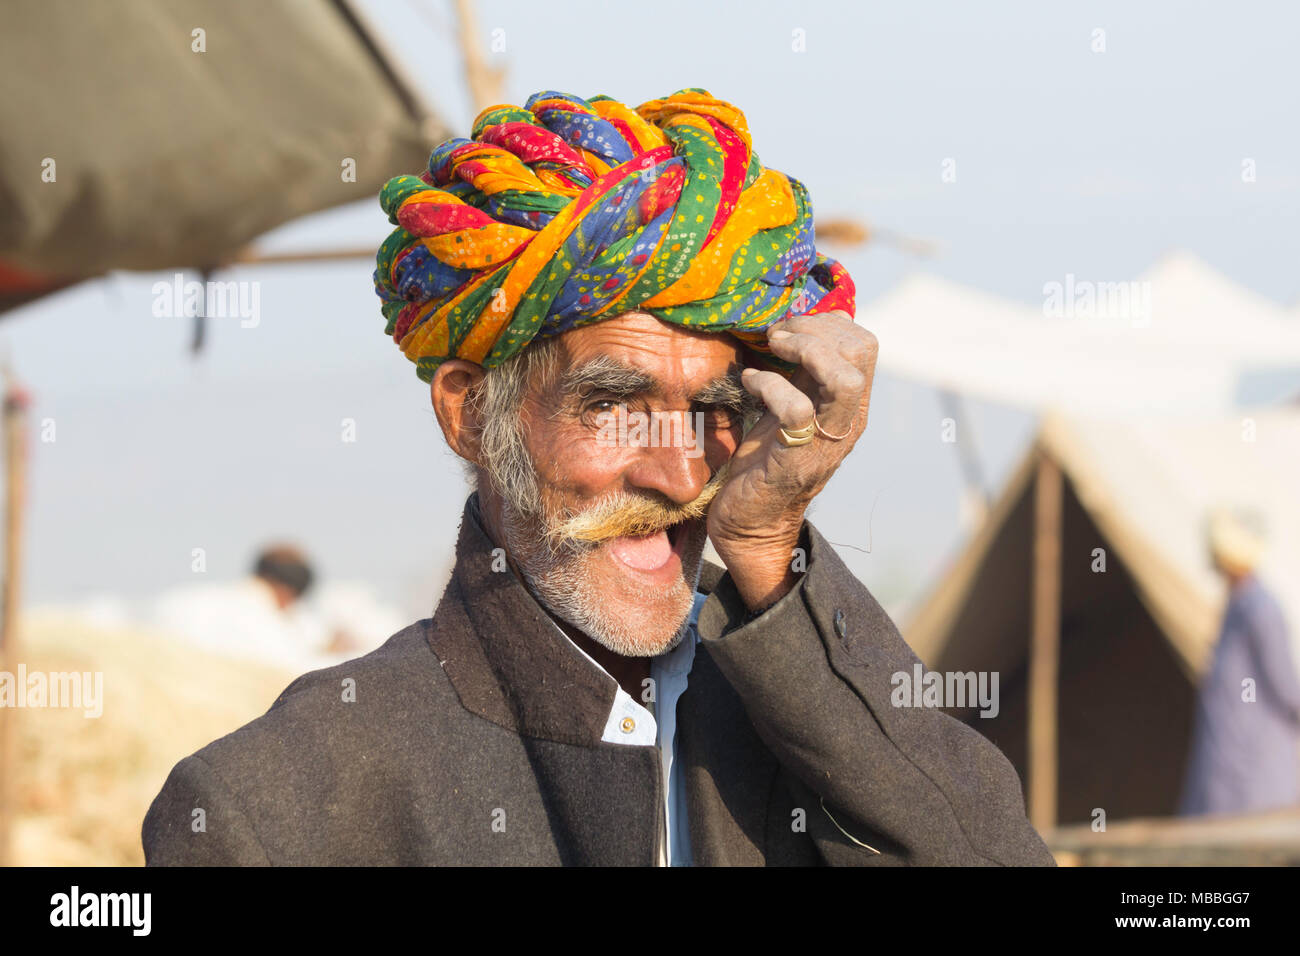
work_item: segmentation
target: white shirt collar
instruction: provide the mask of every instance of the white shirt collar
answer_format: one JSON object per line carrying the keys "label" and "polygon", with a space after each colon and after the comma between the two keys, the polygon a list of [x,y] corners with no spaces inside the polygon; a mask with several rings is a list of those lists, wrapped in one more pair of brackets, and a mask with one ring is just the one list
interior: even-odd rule
{"label": "white shirt collar", "polygon": [[[675,704],[693,664],[695,647],[699,640],[696,626],[699,610],[708,595],[696,592],[691,613],[685,626],[687,631],[677,646],[670,651],[651,659],[651,682],[655,692],[654,701]],[[616,683],[615,697],[601,738],[603,742],[631,745],[663,745],[658,738],[658,724],[653,714]],[[607,671],[578,645],[552,620],[552,626],[595,667],[612,680]]]}

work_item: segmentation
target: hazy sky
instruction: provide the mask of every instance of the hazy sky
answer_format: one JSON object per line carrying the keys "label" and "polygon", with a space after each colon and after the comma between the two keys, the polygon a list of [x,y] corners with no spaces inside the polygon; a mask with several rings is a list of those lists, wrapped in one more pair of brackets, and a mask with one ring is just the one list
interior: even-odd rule
{"label": "hazy sky", "polygon": [[[1300,297],[1300,70],[1293,48],[1300,20],[1295,5],[1240,3],[693,3],[481,3],[483,44],[499,29],[511,102],[542,89],[613,96],[633,104],[689,86],[704,87],[745,109],[761,161],[803,179],[821,216],[843,215],[942,243],[943,255],[920,262],[882,245],[829,251],[847,263],[866,301],[912,270],[927,270],[1025,303],[1041,303],[1043,284],[1069,273],[1099,281],[1130,280],[1171,248],[1188,248],[1234,279],[1283,304]],[[211,320],[208,349],[196,362],[186,356],[189,320],[154,318],[151,287],[161,276],[117,275],[46,299],[0,320],[0,342],[35,394],[34,420],[53,420],[57,440],[34,442],[26,593],[40,603],[105,591],[139,597],[191,579],[191,549],[204,547],[212,579],[241,574],[260,541],[297,539],[315,555],[325,577],[368,580],[413,618],[431,612],[465,497],[460,473],[442,441],[414,368],[384,335],[367,262],[233,270],[227,277],[260,282],[261,324],[246,330],[235,320]],[[939,404],[932,390],[893,379],[885,371],[877,377],[871,428],[812,516],[832,540],[872,551],[842,550],[851,567],[891,606],[925,588],[958,544],[959,471],[952,446],[938,442]],[[366,5],[452,128],[463,134],[473,114],[460,81],[449,3],[373,0]],[[376,245],[389,229],[376,201],[293,223],[267,240],[275,248]],[[1030,417],[975,403],[971,412],[985,468],[1003,476],[1033,431]],[[1254,161],[1256,182],[1242,182],[1242,161]],[[342,441],[344,419],[355,422],[356,442]]]}

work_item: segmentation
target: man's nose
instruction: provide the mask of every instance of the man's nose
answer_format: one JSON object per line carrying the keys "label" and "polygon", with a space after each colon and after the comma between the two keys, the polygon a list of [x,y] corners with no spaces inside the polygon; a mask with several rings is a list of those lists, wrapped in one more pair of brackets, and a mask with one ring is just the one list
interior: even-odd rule
{"label": "man's nose", "polygon": [[695,432],[692,417],[687,413],[663,413],[657,435],[652,428],[649,438],[634,447],[632,461],[624,473],[625,481],[634,488],[658,492],[677,504],[684,505],[696,500],[713,474],[703,452],[703,436]]}

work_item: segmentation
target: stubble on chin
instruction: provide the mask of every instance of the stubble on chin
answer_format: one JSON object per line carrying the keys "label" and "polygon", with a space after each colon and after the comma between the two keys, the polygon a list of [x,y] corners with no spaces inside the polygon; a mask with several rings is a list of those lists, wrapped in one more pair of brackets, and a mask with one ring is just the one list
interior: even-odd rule
{"label": "stubble on chin", "polygon": [[504,510],[504,529],[508,548],[534,597],[554,614],[619,656],[654,657],[676,648],[684,636],[702,566],[707,530],[702,520],[692,527],[681,557],[684,576],[665,594],[663,589],[647,589],[644,593],[600,583],[599,567],[611,561],[603,547],[591,545],[563,547],[557,550],[545,546],[545,521],[522,517],[507,504]]}

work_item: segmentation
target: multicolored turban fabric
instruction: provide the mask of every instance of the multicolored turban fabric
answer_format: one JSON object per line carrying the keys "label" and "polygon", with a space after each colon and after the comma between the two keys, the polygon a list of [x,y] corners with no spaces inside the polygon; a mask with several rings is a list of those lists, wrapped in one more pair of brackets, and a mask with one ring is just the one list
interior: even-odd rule
{"label": "multicolored turban fabric", "polygon": [[434,149],[425,174],[392,178],[381,191],[381,204],[397,228],[379,249],[375,282],[390,333],[427,383],[440,363],[456,356],[491,368],[513,358],[532,341],[636,309],[690,329],[731,333],[755,351],[763,363],[788,373],[792,368],[767,352],[765,329],[788,315],[854,310],[854,286],[843,266],[815,251],[811,202],[802,183],[762,166],[753,152],[745,116],[738,108],[692,88],[632,109],[605,96],[585,99],[551,91],[534,94],[523,107],[493,106],[477,117],[470,140],[455,138]]}

